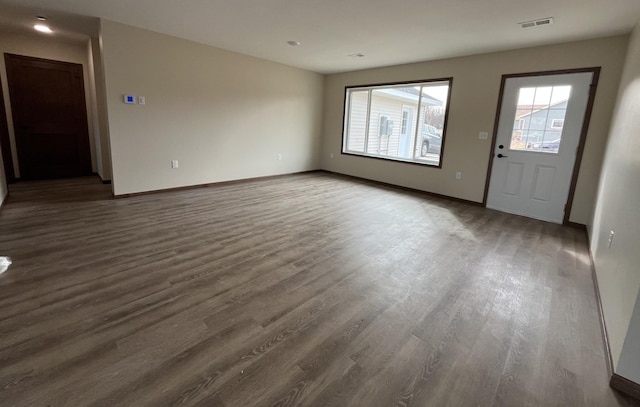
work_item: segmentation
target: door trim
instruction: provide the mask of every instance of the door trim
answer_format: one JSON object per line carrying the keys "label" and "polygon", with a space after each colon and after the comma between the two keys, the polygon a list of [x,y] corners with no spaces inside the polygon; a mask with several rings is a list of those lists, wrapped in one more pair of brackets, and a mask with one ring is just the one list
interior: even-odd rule
{"label": "door trim", "polygon": [[14,170],[10,139],[8,126],[7,113],[4,100],[4,91],[2,87],[2,82],[0,79],[0,148],[2,151],[2,156],[7,184],[13,184],[16,180]]}
{"label": "door trim", "polygon": [[497,139],[498,126],[501,114],[504,90],[507,79],[526,77],[544,76],[565,74],[588,73],[593,74],[586,108],[578,145],[569,191],[564,213],[563,224],[570,224],[569,219],[574,198],[581,163],[595,98],[601,67],[591,67],[589,68],[583,68],[525,73],[511,74],[506,74],[502,76],[498,101],[492,135],[493,134],[490,152],[482,206],[486,207],[493,164],[495,147]]}

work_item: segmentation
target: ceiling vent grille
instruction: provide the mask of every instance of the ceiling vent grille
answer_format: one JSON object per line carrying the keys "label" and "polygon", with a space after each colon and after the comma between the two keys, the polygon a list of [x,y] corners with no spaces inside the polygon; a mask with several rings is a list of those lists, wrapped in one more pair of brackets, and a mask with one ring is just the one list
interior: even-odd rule
{"label": "ceiling vent grille", "polygon": [[554,20],[552,17],[550,17],[546,18],[518,23],[523,28],[528,28],[547,25],[553,24]]}

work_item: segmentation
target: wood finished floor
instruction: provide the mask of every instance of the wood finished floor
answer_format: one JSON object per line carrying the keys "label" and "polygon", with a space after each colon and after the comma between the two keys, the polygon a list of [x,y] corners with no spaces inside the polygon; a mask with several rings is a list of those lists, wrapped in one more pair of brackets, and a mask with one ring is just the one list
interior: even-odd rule
{"label": "wood finished floor", "polygon": [[633,403],[609,389],[585,235],[582,231],[324,173],[312,173],[260,181],[114,200],[110,199],[110,188],[91,178],[15,184],[0,217],[0,255],[12,256],[13,266],[0,277],[0,406],[629,406]]}

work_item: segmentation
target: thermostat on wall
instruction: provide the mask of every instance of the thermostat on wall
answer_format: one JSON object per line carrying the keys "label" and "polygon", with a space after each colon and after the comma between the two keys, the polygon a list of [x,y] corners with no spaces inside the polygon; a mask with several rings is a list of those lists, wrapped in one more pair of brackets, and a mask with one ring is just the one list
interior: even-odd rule
{"label": "thermostat on wall", "polygon": [[135,96],[129,95],[124,95],[124,103],[129,104],[134,104],[135,102]]}

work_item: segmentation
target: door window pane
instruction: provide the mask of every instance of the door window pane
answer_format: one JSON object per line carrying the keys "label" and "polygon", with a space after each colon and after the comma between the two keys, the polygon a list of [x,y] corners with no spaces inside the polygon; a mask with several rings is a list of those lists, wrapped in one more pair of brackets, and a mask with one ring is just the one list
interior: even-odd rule
{"label": "door window pane", "polygon": [[402,117],[401,134],[405,134],[407,133],[408,119],[409,112],[406,110],[405,109],[402,113]]}
{"label": "door window pane", "polygon": [[560,147],[568,100],[571,93],[571,86],[548,86],[544,87],[529,87],[520,89],[510,146],[511,150],[529,151],[551,153],[558,153]]}

